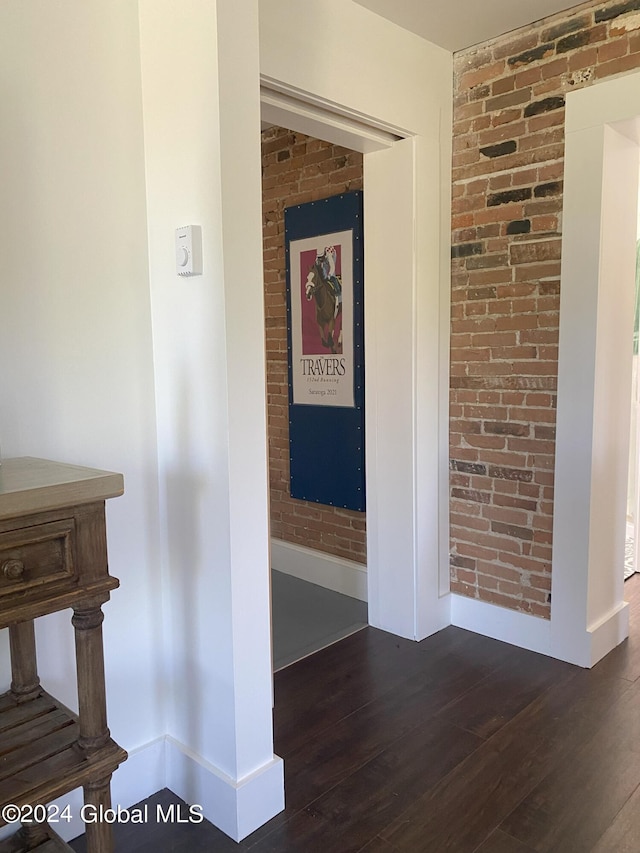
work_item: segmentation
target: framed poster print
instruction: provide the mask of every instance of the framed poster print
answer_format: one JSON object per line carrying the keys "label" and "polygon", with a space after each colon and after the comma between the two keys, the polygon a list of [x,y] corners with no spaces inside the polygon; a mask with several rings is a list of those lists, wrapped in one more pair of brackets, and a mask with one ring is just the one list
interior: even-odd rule
{"label": "framed poster print", "polygon": [[293,405],[354,406],[353,273],[353,230],[348,230],[292,241],[289,248],[291,275],[291,354],[293,390]]}
{"label": "framed poster print", "polygon": [[287,267],[287,303],[289,406],[290,488],[292,497],[358,510],[365,509],[364,450],[364,344],[362,192],[353,192],[285,209],[285,244]]}

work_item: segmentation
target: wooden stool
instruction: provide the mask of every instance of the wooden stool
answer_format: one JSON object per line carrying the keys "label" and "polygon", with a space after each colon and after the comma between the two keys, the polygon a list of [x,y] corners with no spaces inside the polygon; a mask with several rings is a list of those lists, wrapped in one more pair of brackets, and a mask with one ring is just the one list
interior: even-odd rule
{"label": "wooden stool", "polygon": [[[52,810],[41,807],[83,785],[85,806],[92,806],[92,814],[110,807],[110,776],[128,754],[111,739],[107,724],[102,633],[102,606],[120,582],[108,574],[104,500],[123,494],[123,477],[119,474],[29,458],[5,460],[0,468],[0,628],[9,628],[12,678],[11,689],[0,697],[0,809],[12,803],[20,815],[36,822],[24,824],[18,833],[0,844],[0,853],[20,853],[37,850],[43,853],[71,850],[48,825],[46,818],[54,817]],[[75,714],[43,690],[38,676],[34,624],[35,618],[68,608],[73,609],[79,713]],[[88,853],[113,853],[110,824],[97,820],[86,824]],[[0,818],[0,826],[6,824],[6,811]],[[40,806],[32,814],[29,806]]]}

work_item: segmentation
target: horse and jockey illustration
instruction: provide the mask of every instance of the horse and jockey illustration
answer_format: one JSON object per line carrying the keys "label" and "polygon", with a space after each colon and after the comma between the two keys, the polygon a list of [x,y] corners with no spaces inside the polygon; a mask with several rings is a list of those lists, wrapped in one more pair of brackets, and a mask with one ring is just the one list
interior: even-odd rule
{"label": "horse and jockey illustration", "polygon": [[[334,246],[324,247],[323,253],[317,255],[314,263],[308,273],[305,286],[305,296],[308,301],[315,300],[315,317],[322,345],[334,353],[342,353],[342,332],[340,318],[342,311],[342,285],[341,276],[337,274],[337,252]],[[341,326],[336,339],[335,333],[336,325]]]}

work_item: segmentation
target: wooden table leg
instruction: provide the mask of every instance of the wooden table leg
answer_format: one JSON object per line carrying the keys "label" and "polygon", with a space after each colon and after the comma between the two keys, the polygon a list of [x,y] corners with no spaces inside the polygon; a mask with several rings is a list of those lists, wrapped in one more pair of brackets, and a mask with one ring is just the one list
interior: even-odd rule
{"label": "wooden table leg", "polygon": [[37,663],[34,624],[33,619],[8,626],[9,627],[10,652],[12,675],[11,692],[16,701],[20,702],[27,701],[38,696],[40,692],[40,682],[37,671]]}
{"label": "wooden table leg", "polygon": [[[85,824],[88,853],[113,853],[112,824],[96,820]],[[111,773],[107,777],[87,783],[84,787],[84,803],[93,807],[92,812],[98,815],[111,808],[111,800],[110,787]]]}
{"label": "wooden table leg", "polygon": [[[109,741],[110,734],[107,724],[106,701],[102,631],[103,615],[100,604],[74,608],[72,623],[75,629],[77,678],[79,710],[79,730],[78,745],[88,752],[101,748]],[[95,808],[96,819],[86,823],[87,853],[113,853],[112,829],[111,824],[99,820],[100,811],[111,807],[110,785],[111,773],[106,777],[89,781],[84,787],[84,803]]]}
{"label": "wooden table leg", "polygon": [[106,697],[102,632],[103,615],[100,604],[84,609],[80,607],[74,609],[72,623],[75,629],[76,660],[79,710],[79,745],[89,751],[105,746],[111,734],[107,726]]}

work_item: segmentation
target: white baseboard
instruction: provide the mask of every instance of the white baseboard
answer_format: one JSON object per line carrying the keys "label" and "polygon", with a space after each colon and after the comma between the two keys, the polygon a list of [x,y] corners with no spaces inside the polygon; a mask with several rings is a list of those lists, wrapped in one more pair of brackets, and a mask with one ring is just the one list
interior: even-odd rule
{"label": "white baseboard", "polygon": [[527,649],[547,655],[551,655],[551,625],[550,621],[478,600],[452,593],[451,598],[451,624],[455,626]]}
{"label": "white baseboard", "polygon": [[627,603],[623,602],[595,624],[586,629],[571,631],[569,626],[553,620],[547,620],[455,594],[451,594],[451,624],[471,631],[586,668],[593,666],[628,636],[629,608]]}
{"label": "white baseboard", "polygon": [[167,777],[167,787],[190,805],[199,804],[205,817],[234,840],[239,842],[284,809],[284,765],[282,759],[277,756],[249,776],[238,782],[225,775],[212,765],[204,761],[168,735],[166,739]]}
{"label": "white baseboard", "polygon": [[624,640],[629,636],[629,606],[627,602],[623,602],[594,625],[589,626],[587,633],[589,644],[589,660],[586,666],[593,666]]}
{"label": "white baseboard", "polygon": [[271,567],[276,570],[326,588],[363,601],[367,602],[367,568],[361,564],[277,539],[271,539]]}

